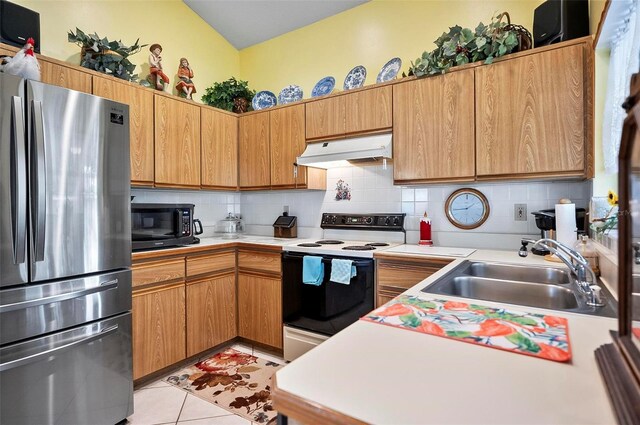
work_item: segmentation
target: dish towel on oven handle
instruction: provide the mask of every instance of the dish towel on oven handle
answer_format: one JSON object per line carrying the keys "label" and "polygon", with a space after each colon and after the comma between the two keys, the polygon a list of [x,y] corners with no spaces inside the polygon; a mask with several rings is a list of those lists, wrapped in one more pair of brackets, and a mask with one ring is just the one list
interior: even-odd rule
{"label": "dish towel on oven handle", "polygon": [[322,262],[322,257],[316,256],[303,256],[303,283],[306,284],[320,286],[324,278],[324,265]]}
{"label": "dish towel on oven handle", "polygon": [[347,285],[350,284],[351,278],[355,277],[357,273],[356,268],[353,264],[353,260],[332,259],[331,266],[331,270],[330,281]]}

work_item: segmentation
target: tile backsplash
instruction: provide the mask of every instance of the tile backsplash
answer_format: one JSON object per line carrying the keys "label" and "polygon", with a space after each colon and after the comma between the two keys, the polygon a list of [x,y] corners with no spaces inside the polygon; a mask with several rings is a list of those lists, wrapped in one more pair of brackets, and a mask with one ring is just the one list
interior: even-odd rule
{"label": "tile backsplash", "polygon": [[229,212],[236,214],[241,214],[240,197],[240,193],[199,191],[148,189],[135,189],[131,188],[131,195],[136,197],[133,202],[140,203],[183,203],[194,204],[194,217],[200,219],[203,225],[203,237],[214,236],[214,227],[217,221],[226,217]]}
{"label": "tile backsplash", "polygon": [[[180,202],[196,204],[195,216],[202,220],[206,236],[213,236],[213,226],[229,212],[243,215],[248,233],[263,235],[273,235],[272,224],[282,212],[284,206],[288,206],[290,214],[298,217],[298,236],[302,238],[323,238],[323,231],[319,227],[322,212],[355,213],[406,213],[407,243],[417,243],[419,238],[418,223],[425,210],[432,219],[434,244],[442,246],[451,246],[518,250],[521,236],[537,237],[539,233],[531,212],[552,207],[561,198],[569,198],[579,207],[586,207],[590,198],[591,182],[533,182],[438,184],[406,187],[393,185],[393,167],[390,163],[385,170],[382,165],[351,166],[327,170],[327,191],[258,191],[236,193],[203,191],[181,191],[132,189],[132,195],[136,196],[135,202]],[[480,190],[488,199],[491,211],[488,220],[479,228],[471,230],[460,230],[449,223],[444,212],[445,201],[452,192],[463,187],[471,187]],[[336,201],[336,183],[341,179],[351,188],[351,200]],[[514,204],[527,204],[527,221],[514,221]]]}
{"label": "tile backsplash", "polygon": [[[279,191],[245,192],[241,193],[241,203],[248,231],[258,234],[272,234],[271,226],[285,205],[289,206],[290,214],[298,216],[298,236],[303,237],[322,237],[322,231],[319,227],[322,212],[359,213],[406,213],[405,225],[408,243],[417,243],[419,236],[419,221],[426,210],[432,221],[434,244],[442,246],[453,246],[504,249],[517,249],[522,236],[540,236],[531,212],[552,207],[561,198],[569,198],[579,207],[587,207],[591,186],[589,182],[538,182],[439,184],[406,187],[393,185],[393,166],[368,165],[338,168],[327,170],[327,192],[301,191]],[[463,187],[470,187],[480,190],[488,199],[491,211],[488,220],[479,228],[471,230],[460,230],[449,223],[444,212],[445,201],[452,192]],[[335,201],[336,185],[340,179],[351,187],[351,200]],[[514,204],[527,204],[527,221],[514,221]]]}

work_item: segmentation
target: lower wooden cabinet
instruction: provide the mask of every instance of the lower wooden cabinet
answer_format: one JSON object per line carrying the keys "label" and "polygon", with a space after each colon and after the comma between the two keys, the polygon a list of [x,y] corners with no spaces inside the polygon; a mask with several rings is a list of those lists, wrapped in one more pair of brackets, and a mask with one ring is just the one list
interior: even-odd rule
{"label": "lower wooden cabinet", "polygon": [[280,349],[282,348],[282,307],[281,278],[245,272],[238,272],[238,302],[239,324],[239,335],[244,338]]}
{"label": "lower wooden cabinet", "polygon": [[438,258],[399,258],[382,254],[376,257],[376,285],[377,289],[376,294],[376,308],[384,304],[402,293],[416,284],[430,276],[454,260]]}
{"label": "lower wooden cabinet", "polygon": [[137,379],[175,363],[186,358],[185,341],[185,287],[183,282],[155,287],[148,290],[141,290],[134,293],[132,298],[133,338],[133,378]]}
{"label": "lower wooden cabinet", "polygon": [[186,289],[187,356],[192,356],[231,339],[237,337],[236,281],[234,272],[223,275],[188,283]]}

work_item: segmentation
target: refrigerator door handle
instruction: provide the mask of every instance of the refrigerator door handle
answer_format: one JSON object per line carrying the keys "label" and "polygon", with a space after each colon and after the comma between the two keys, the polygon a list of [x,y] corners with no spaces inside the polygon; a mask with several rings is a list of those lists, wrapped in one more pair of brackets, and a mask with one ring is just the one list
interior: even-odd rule
{"label": "refrigerator door handle", "polygon": [[97,285],[84,288],[80,290],[59,293],[51,296],[31,299],[26,300],[9,304],[0,305],[0,313],[5,313],[11,311],[24,309],[41,305],[83,297],[95,293],[105,291],[116,288],[118,285],[118,278],[103,282],[102,282]]}
{"label": "refrigerator door handle", "polygon": [[11,125],[12,145],[13,156],[11,166],[11,175],[13,176],[11,188],[13,244],[13,256],[14,264],[20,264],[25,262],[25,256],[27,201],[26,161],[25,142],[25,136],[22,98],[17,96],[13,96],[11,104],[12,112],[12,121]]}
{"label": "refrigerator door handle", "polygon": [[32,140],[33,146],[32,165],[35,175],[32,181],[33,186],[32,195],[32,216],[34,232],[34,251],[35,261],[44,261],[44,255],[46,212],[46,156],[44,140],[44,119],[42,109],[42,102],[33,100],[31,105],[32,119]]}
{"label": "refrigerator door handle", "polygon": [[67,343],[52,347],[48,344],[43,347],[43,351],[33,354],[27,354],[23,357],[18,358],[4,363],[0,363],[0,372],[12,369],[21,366],[28,365],[47,358],[56,354],[84,344],[86,344],[109,335],[117,331],[119,326],[116,324],[95,332],[90,335]]}

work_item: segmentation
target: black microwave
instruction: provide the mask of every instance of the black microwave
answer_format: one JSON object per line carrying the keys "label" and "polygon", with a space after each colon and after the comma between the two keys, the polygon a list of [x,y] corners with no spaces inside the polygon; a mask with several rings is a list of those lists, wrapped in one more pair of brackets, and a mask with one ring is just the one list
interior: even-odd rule
{"label": "black microwave", "polygon": [[131,203],[132,250],[140,250],[193,244],[195,240],[193,233],[193,220],[194,204],[159,204]]}

